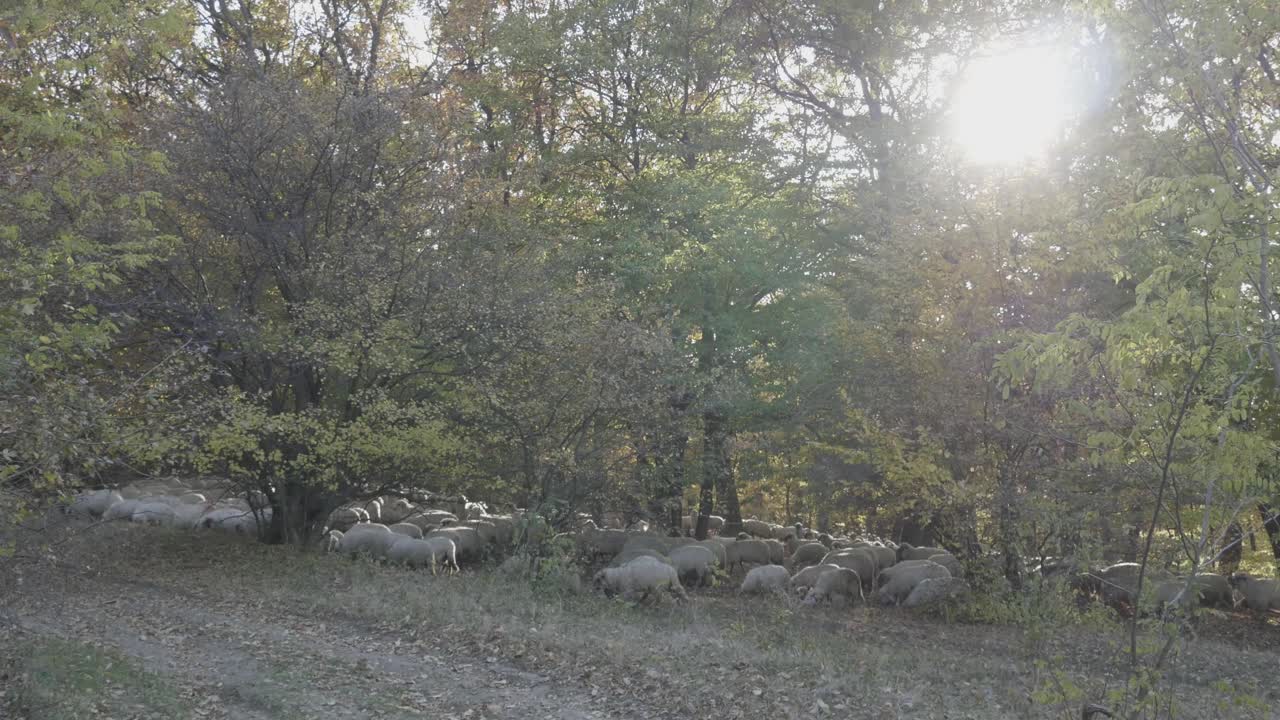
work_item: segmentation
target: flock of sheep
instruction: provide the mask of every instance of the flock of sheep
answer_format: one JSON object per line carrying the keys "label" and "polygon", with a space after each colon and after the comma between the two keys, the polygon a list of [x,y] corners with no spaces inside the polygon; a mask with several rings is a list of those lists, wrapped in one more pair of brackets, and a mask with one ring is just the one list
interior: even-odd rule
{"label": "flock of sheep", "polygon": [[[666,593],[684,600],[688,591],[744,571],[740,594],[796,594],[805,604],[869,602],[915,608],[969,593],[960,560],[945,549],[898,544],[875,538],[851,538],[748,519],[737,537],[723,537],[724,518],[710,517],[711,538],[699,541],[690,536],[696,517],[684,517],[681,529],[665,535],[652,531],[643,520],[624,529],[620,515],[610,513],[601,518],[602,528],[588,516],[579,516],[575,530],[555,535],[545,520],[531,513],[491,514],[485,505],[457,497],[413,496],[417,504],[402,496],[349,503],[331,512],[322,540],[324,550],[432,571],[457,571],[460,566],[550,541],[572,548],[581,561],[604,566],[593,577],[596,589],[640,602]],[[264,497],[234,497],[214,480],[189,480],[81,493],[66,510],[116,520],[192,529],[220,530],[254,537],[271,516]],[[1241,604],[1260,611],[1280,610],[1280,581],[1247,577],[1204,574],[1191,578],[1158,578],[1148,584],[1158,608],[1166,604],[1232,607]],[[1041,577],[1065,577],[1082,597],[1096,598],[1116,607],[1136,608],[1138,565],[1126,562],[1086,572],[1067,561],[1049,560],[1034,569]]]}

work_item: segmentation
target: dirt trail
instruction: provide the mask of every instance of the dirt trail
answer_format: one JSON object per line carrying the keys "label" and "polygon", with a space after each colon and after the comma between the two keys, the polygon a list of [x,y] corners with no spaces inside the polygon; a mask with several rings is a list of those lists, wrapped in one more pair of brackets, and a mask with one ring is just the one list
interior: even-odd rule
{"label": "dirt trail", "polygon": [[340,619],[319,620],[237,597],[211,598],[137,582],[88,577],[70,570],[58,578],[30,579],[0,607],[0,624],[15,625],[20,633],[99,644],[133,658],[140,666],[173,682],[198,707],[201,718],[355,717],[467,719],[546,718],[553,720],[585,720],[615,716],[661,717],[627,702],[626,708],[612,706],[607,698],[594,698],[583,688],[510,666],[495,658],[460,655],[440,646],[435,639],[414,629],[395,635]]}

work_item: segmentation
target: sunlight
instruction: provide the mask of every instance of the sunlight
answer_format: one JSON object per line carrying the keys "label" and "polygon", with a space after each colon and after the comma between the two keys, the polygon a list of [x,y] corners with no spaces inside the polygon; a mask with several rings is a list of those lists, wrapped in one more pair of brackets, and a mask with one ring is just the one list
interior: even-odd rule
{"label": "sunlight", "polygon": [[1058,47],[1032,46],[1019,48],[981,58],[972,63],[959,77],[952,100],[950,130],[955,142],[970,159],[981,164],[1010,164],[1030,160],[1046,151],[1056,138],[1070,110],[1069,100],[1068,55]]}

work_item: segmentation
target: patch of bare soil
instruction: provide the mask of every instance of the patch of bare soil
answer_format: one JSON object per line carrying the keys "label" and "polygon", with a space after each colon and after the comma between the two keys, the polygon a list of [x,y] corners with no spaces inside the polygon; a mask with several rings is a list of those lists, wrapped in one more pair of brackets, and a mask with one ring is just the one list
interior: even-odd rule
{"label": "patch of bare soil", "polygon": [[511,666],[495,657],[468,656],[440,646],[428,631],[410,628],[394,634],[349,622],[327,622],[256,603],[250,598],[212,598],[124,580],[90,576],[76,570],[46,571],[24,576],[22,587],[11,593],[0,617],[20,643],[47,636],[111,648],[175,683],[203,718],[350,717],[423,717],[480,720],[533,717],[560,720],[584,720],[610,716],[647,717],[644,708],[611,706],[607,698],[592,698],[584,688]]}

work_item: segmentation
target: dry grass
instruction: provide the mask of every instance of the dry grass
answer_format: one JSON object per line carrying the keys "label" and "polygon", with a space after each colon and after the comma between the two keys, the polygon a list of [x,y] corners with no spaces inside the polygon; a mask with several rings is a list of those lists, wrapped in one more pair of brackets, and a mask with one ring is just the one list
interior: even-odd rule
{"label": "dry grass", "polygon": [[[425,639],[458,657],[503,662],[555,677],[588,697],[606,696],[642,704],[656,716],[828,715],[863,718],[1075,718],[1083,701],[1108,702],[1124,673],[1120,627],[1111,620],[1076,621],[1069,627],[1060,626],[1061,615],[1037,625],[1035,609],[1025,612],[1022,627],[963,623],[881,609],[803,609],[783,599],[739,599],[727,588],[697,593],[689,604],[640,608],[571,589],[572,583],[533,584],[488,570],[442,578],[285,548],[255,545],[223,538],[112,527],[110,543],[81,543],[64,558],[74,564],[90,564],[105,577],[195,597],[233,598],[265,613],[283,610],[334,627],[368,628],[418,641]],[[1272,686],[1280,631],[1253,617],[1211,618],[1200,626],[1199,638],[1186,644],[1163,692],[1189,717],[1275,717],[1265,706],[1280,700]]]}

